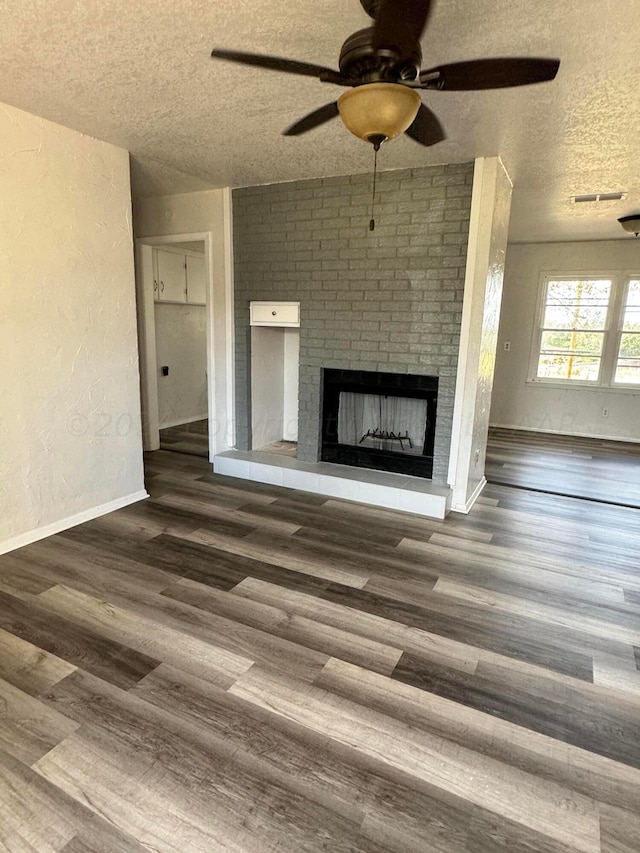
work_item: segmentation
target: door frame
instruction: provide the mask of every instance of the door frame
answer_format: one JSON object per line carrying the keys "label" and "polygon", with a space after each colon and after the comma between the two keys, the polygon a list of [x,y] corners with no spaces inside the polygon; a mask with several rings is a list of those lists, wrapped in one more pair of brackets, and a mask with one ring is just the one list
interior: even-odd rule
{"label": "door frame", "polygon": [[206,232],[135,238],[136,285],[137,291],[142,417],[143,447],[145,451],[158,450],[160,446],[158,396],[158,376],[157,371],[153,252],[154,248],[188,242],[204,242],[207,280],[206,297],[206,352],[209,461],[213,462],[220,436],[216,434],[214,411],[216,384],[214,349],[213,277],[212,272],[213,232]]}

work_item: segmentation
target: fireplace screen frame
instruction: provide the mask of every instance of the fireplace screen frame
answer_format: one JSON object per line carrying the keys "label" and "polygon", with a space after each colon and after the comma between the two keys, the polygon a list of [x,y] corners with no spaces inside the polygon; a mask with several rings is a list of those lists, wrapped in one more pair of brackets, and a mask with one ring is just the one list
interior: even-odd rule
{"label": "fireplace screen frame", "polygon": [[[413,374],[400,374],[371,371],[322,368],[322,410],[321,455],[322,461],[422,477],[432,479],[438,390],[438,377]],[[422,455],[407,454],[391,449],[382,449],[359,445],[341,444],[338,439],[338,415],[341,392],[421,399],[427,401],[427,417],[425,427],[425,440]]]}

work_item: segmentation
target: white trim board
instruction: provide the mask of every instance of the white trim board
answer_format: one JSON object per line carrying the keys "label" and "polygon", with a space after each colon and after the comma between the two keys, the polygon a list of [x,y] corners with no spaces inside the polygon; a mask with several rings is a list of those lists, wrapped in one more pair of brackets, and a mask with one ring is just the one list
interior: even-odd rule
{"label": "white trim board", "polygon": [[146,489],[89,509],[75,515],[57,521],[47,525],[0,542],[0,554],[10,552],[78,525],[150,497]]}
{"label": "white trim board", "polygon": [[[236,445],[235,405],[235,299],[233,215],[233,196],[231,187],[223,189],[223,202],[224,236],[223,234],[225,307],[224,341],[226,369],[225,377],[226,385],[226,448],[231,448]],[[210,460],[213,464],[214,456],[210,454]]]}
{"label": "white trim board", "polygon": [[552,435],[559,435],[568,437],[591,438],[597,440],[603,440],[615,442],[640,443],[640,437],[627,437],[604,435],[582,432],[565,432],[558,430],[544,429],[538,427],[495,423],[491,422],[489,428],[506,429],[520,431],[540,433]]}

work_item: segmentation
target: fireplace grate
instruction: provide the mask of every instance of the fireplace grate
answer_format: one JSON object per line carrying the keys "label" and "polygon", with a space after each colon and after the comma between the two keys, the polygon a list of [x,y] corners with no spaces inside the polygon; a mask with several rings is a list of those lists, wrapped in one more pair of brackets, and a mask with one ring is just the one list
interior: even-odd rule
{"label": "fireplace grate", "polygon": [[413,449],[413,443],[407,431],[405,431],[404,435],[396,433],[392,431],[387,431],[377,428],[373,430],[369,430],[364,434],[362,436],[359,442],[361,445],[367,438],[382,440],[399,442],[401,449],[404,450],[404,443],[408,441],[409,448]]}

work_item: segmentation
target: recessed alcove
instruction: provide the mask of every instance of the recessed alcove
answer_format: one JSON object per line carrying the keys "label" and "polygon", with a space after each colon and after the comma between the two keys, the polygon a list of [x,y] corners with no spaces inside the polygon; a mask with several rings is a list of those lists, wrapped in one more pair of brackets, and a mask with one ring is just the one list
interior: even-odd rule
{"label": "recessed alcove", "polygon": [[300,334],[298,328],[251,326],[251,449],[282,453],[289,446],[288,455],[295,455],[298,436],[298,398]]}

